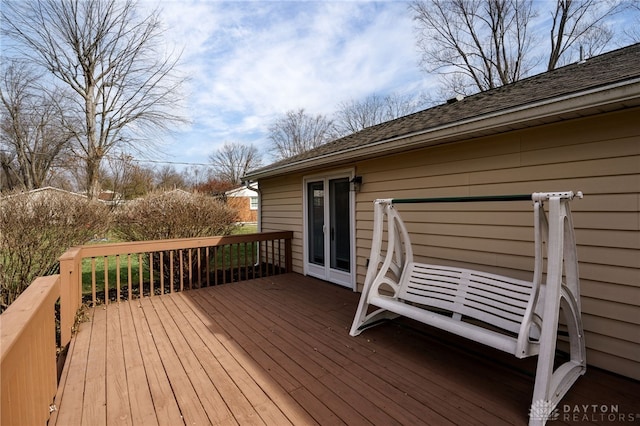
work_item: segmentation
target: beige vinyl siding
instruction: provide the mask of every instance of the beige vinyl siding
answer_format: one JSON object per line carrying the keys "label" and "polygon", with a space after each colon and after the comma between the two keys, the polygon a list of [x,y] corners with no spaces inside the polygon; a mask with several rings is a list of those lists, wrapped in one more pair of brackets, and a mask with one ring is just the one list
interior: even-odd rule
{"label": "beige vinyl siding", "polygon": [[[583,317],[585,329],[589,363],[640,380],[640,127],[637,123],[640,110],[635,110],[588,118],[438,147],[357,163],[357,174],[363,176],[363,185],[357,199],[357,280],[360,289],[364,279],[372,230],[372,201],[376,198],[394,198],[529,193],[535,191],[582,190],[586,198],[571,203],[576,231],[580,269]],[[530,279],[533,266],[532,205],[526,203],[505,203],[397,205],[410,231],[415,253],[421,261],[463,266]]]}
{"label": "beige vinyl siding", "polygon": [[[583,318],[586,335],[588,363],[640,380],[640,127],[638,123],[640,109],[635,109],[585,118],[404,153],[350,164],[364,180],[356,201],[356,268],[358,289],[362,289],[371,242],[373,214],[372,203],[375,198],[396,198],[530,193],[535,191],[582,190],[586,198],[571,203],[577,240],[581,285]],[[533,266],[533,216],[530,202],[498,203],[397,205],[410,231],[416,257],[424,261],[469,267],[526,279],[531,279]],[[261,180],[263,230],[294,230],[294,270],[302,273],[302,187],[303,173],[284,177]]]}
{"label": "beige vinyl siding", "polygon": [[271,179],[260,180],[261,200],[261,231],[274,231],[285,230],[294,232],[294,238],[292,244],[293,270],[298,273],[303,273],[303,249],[302,245],[303,237],[303,207],[302,176],[288,176]]}

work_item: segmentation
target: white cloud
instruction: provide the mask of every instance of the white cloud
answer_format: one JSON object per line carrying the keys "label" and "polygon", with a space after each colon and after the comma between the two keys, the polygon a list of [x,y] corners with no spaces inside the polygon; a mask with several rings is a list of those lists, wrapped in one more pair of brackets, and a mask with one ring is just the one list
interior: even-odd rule
{"label": "white cloud", "polygon": [[200,161],[226,141],[266,143],[266,132],[273,119],[289,110],[304,108],[310,113],[331,115],[340,102],[362,98],[373,93],[401,92],[425,89],[429,81],[418,71],[411,16],[406,2],[228,2],[206,1],[160,1],[163,22],[168,26],[167,35],[177,45],[184,44],[183,69],[190,77],[188,107],[192,126],[190,132],[181,132],[169,150],[171,154],[185,157],[187,161]]}

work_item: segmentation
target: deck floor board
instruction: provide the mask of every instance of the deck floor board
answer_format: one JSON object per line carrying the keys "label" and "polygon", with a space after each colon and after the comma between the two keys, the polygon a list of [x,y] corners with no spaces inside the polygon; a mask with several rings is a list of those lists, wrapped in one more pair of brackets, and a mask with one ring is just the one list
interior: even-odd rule
{"label": "deck floor board", "polygon": [[[107,400],[106,383],[106,337],[107,313],[106,308],[99,308],[94,310],[93,318],[91,324],[91,338],[89,346],[85,379],[84,395],[82,413],[82,424],[89,424],[98,426],[106,424],[106,406]],[[93,398],[86,398],[86,394],[96,396]]]}
{"label": "deck floor board", "polygon": [[206,424],[210,422],[196,390],[184,366],[183,359],[190,355],[188,346],[176,348],[171,340],[172,334],[169,325],[172,320],[170,317],[161,315],[156,308],[159,297],[153,298],[144,298],[140,300],[148,322],[151,333],[170,383],[182,416],[186,424]]}
{"label": "deck floor board", "polygon": [[[269,326],[274,330],[281,330],[281,336],[289,345],[302,348],[317,355],[317,361],[325,373],[320,380],[324,382],[326,377],[339,378],[344,384],[336,387],[348,386],[360,391],[353,394],[349,403],[354,406],[361,406],[366,414],[371,416],[372,407],[380,408],[382,412],[389,412],[392,418],[380,418],[378,422],[387,423],[397,420],[405,424],[415,424],[425,420],[433,424],[442,424],[447,420],[439,416],[432,416],[420,419],[415,416],[410,399],[405,394],[384,382],[377,376],[369,374],[368,370],[353,362],[353,353],[346,354],[338,349],[340,345],[333,344],[334,340],[330,340],[331,344],[327,344],[310,334],[298,332],[298,327],[313,328],[315,324],[310,324],[307,317],[301,316],[294,319],[277,317],[278,311],[271,306],[267,300],[262,298],[256,301],[246,301],[243,308],[238,305],[238,309],[244,309],[243,318],[253,314],[255,321]],[[259,316],[259,312],[270,312],[271,315]],[[364,400],[359,398],[360,394],[368,396]],[[226,305],[230,299],[223,299]],[[361,372],[360,376],[353,372]],[[384,394],[377,390],[382,389]],[[223,293],[218,291],[216,295]]]}
{"label": "deck floor board", "polygon": [[[55,403],[57,409],[53,414],[50,421],[71,425],[80,424],[82,420],[82,400],[84,392],[85,378],[86,373],[91,332],[91,323],[83,323],[79,325],[79,331],[69,345],[68,353],[62,373],[59,385],[60,390],[56,396]],[[64,403],[66,405],[64,411],[59,410]]]}
{"label": "deck floor board", "polygon": [[[511,356],[403,318],[371,329],[354,339],[347,334],[360,295],[331,284],[294,273],[99,306],[90,311],[90,322],[82,324],[69,349],[56,400],[58,410],[51,418],[50,425],[190,425],[194,424],[241,425],[334,425],[451,424],[492,425],[527,424],[536,359],[518,360]],[[561,403],[577,405],[616,404],[622,412],[640,413],[640,383],[590,367]],[[548,425],[576,424],[561,419]],[[589,424],[611,424],[591,418]]]}
{"label": "deck floor board", "polygon": [[[300,422],[313,423],[312,418],[302,410],[291,410],[291,397],[288,393],[293,389],[297,388],[301,385],[278,363],[272,360],[262,347],[268,343],[258,335],[247,336],[236,325],[243,327],[243,320],[236,318],[233,322],[228,319],[234,317],[227,312],[228,316],[218,315],[219,327],[234,333],[227,342],[235,342],[228,348],[230,352],[235,349],[242,348],[241,352],[236,350],[236,357],[245,360],[253,359],[253,362],[246,362],[240,363],[247,374],[242,376],[246,394],[252,405],[259,407],[263,410],[260,415],[266,423],[272,424],[281,414],[286,416],[279,420],[280,424],[290,422],[296,424]],[[216,301],[212,304],[205,298],[201,298],[202,314],[208,316],[208,312],[215,311]],[[264,371],[269,371],[269,376],[264,375]],[[276,406],[279,410],[273,410]]]}
{"label": "deck floor board", "polygon": [[132,416],[130,404],[130,399],[123,347],[123,338],[129,337],[121,330],[120,323],[120,310],[127,308],[125,306],[117,306],[118,309],[111,309],[107,311],[106,364],[105,376],[107,399],[106,397],[107,424],[114,425],[132,425]]}
{"label": "deck floor board", "polygon": [[[122,340],[124,359],[124,364],[126,367],[127,389],[130,400],[131,416],[132,425],[142,424],[143,423],[154,426],[158,425],[156,412],[153,403],[153,398],[145,370],[145,365],[142,356],[131,310],[132,304],[127,303],[120,306],[119,311],[119,317],[122,336]],[[124,348],[130,348],[133,350],[124,350]]]}
{"label": "deck floor board", "polygon": [[[135,328],[138,341],[138,348],[131,346],[127,347],[134,352],[139,351],[144,367],[147,383],[141,382],[136,384],[142,388],[148,387],[156,414],[157,423],[162,426],[179,424],[183,421],[181,413],[170,382],[157,347],[153,339],[152,332],[147,321],[143,310],[143,306],[138,299],[122,305],[129,307],[132,319],[132,324]],[[153,419],[144,419],[151,424]],[[145,392],[146,388],[139,391]]]}
{"label": "deck floor board", "polygon": [[212,381],[222,396],[223,394],[226,407],[232,414],[234,419],[242,419],[247,420],[257,418],[257,413],[240,388],[234,380],[233,372],[234,366],[230,363],[224,366],[221,361],[224,357],[224,350],[220,339],[224,339],[222,330],[211,320],[205,317],[204,321],[193,312],[194,298],[190,297],[184,299],[185,307],[190,308],[184,310],[185,317],[194,326],[194,331],[199,337],[202,344],[210,354],[203,361],[203,365]]}

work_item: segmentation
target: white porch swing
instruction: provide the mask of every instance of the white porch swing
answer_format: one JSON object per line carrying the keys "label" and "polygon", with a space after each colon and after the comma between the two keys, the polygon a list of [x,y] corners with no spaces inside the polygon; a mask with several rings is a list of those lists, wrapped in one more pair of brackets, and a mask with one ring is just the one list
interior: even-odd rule
{"label": "white porch swing", "polygon": [[[538,355],[536,375],[529,421],[529,425],[544,425],[559,402],[580,375],[586,371],[585,345],[581,317],[579,281],[575,238],[569,203],[574,197],[582,199],[582,194],[569,191],[511,195],[408,199],[379,199],[374,202],[374,223],[371,253],[363,290],[350,333],[354,336],[386,319],[392,319],[402,315],[509,353],[518,358]],[[415,262],[409,234],[396,208],[395,204],[507,201],[525,201],[533,201],[535,262],[532,280],[528,281],[467,269]],[[568,332],[570,355],[569,360],[553,369],[560,310],[562,310]],[[543,207],[544,202],[549,204],[548,220]],[[386,235],[386,252],[382,252]],[[543,270],[545,261],[547,265],[545,274]]]}

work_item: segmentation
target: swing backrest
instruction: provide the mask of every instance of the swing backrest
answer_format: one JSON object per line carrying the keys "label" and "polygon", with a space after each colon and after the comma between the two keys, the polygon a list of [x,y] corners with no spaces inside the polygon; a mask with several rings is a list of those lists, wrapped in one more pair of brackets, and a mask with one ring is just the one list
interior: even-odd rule
{"label": "swing backrest", "polygon": [[532,295],[532,282],[512,278],[468,269],[418,263],[408,264],[401,279],[398,299],[428,308],[434,308],[448,312],[455,319],[472,318],[513,333],[518,334]]}
{"label": "swing backrest", "polygon": [[[383,217],[387,219],[388,250],[378,273],[378,280],[393,268],[395,277],[400,270],[401,274],[397,283],[391,283],[397,299],[426,307],[448,312],[453,319],[471,318],[519,335],[530,334],[529,324],[538,322],[541,310],[538,304],[544,300],[540,298],[540,287],[545,254],[541,244],[548,238],[548,226],[542,203],[552,197],[572,199],[575,193],[569,192],[508,195],[401,199],[376,199],[376,219],[373,248],[380,250],[380,241],[382,237]],[[535,257],[533,277],[530,281],[469,269],[414,262],[409,233],[394,204],[507,201],[526,201],[533,201]],[[576,197],[582,197],[582,193],[576,193]]]}

